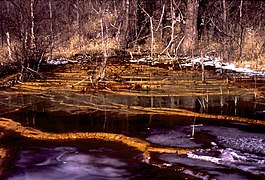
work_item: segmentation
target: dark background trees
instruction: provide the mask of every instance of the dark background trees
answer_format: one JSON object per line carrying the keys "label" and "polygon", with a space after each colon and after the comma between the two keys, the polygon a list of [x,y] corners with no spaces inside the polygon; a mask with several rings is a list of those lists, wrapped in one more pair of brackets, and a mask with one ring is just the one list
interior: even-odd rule
{"label": "dark background trees", "polygon": [[[19,62],[22,68],[18,71],[29,70],[38,71],[38,63],[44,59],[62,56],[68,57],[78,53],[102,54],[104,50],[101,41],[105,41],[108,55],[117,54],[128,51],[142,53],[150,53],[156,56],[161,54],[176,55],[194,55],[214,51],[226,61],[240,61],[252,59],[261,64],[264,57],[265,17],[265,2],[258,0],[249,1],[244,0],[121,0],[6,0],[0,0],[0,17],[1,61]],[[104,38],[102,38],[102,29],[104,33]]]}

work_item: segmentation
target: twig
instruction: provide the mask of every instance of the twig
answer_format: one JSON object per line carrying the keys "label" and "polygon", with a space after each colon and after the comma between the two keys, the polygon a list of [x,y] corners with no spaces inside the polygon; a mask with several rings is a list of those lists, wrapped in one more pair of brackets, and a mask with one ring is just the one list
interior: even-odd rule
{"label": "twig", "polygon": [[178,44],[176,48],[175,53],[177,56],[177,52],[179,48],[185,37],[185,35],[184,35]]}
{"label": "twig", "polygon": [[27,66],[26,70],[34,73],[38,75],[42,78],[44,77],[38,72],[28,67]]}
{"label": "twig", "polygon": [[91,77],[86,77],[88,78],[83,79],[80,81],[72,85],[73,86],[79,85],[80,84],[90,78]]}
{"label": "twig", "polygon": [[163,18],[165,10],[165,4],[163,4],[162,12],[160,18],[159,22],[155,31],[158,31],[159,28],[161,23],[162,23]]}
{"label": "twig", "polygon": [[175,40],[177,36],[172,39],[170,41],[167,46],[160,54],[161,55],[167,50],[174,41]]}

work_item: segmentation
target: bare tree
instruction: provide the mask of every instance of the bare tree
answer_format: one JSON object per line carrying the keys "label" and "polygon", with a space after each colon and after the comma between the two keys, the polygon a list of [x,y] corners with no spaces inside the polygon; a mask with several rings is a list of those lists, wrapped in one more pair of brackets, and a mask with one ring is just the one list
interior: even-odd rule
{"label": "bare tree", "polygon": [[79,50],[80,52],[82,48],[81,37],[81,21],[80,23],[81,19],[80,7],[80,3],[79,0],[76,0],[75,5],[74,3],[74,8],[76,12],[76,26],[77,30],[76,28],[78,39],[78,44]]}
{"label": "bare tree", "polygon": [[53,23],[53,9],[52,0],[49,0],[49,12],[50,28],[50,55],[49,59],[53,59],[53,55],[54,41],[54,35],[53,28],[54,30]]}
{"label": "bare tree", "polygon": [[30,10],[31,26],[31,48],[35,48],[36,47],[35,40],[35,23],[34,8],[34,4],[35,0],[30,0]]}
{"label": "bare tree", "polygon": [[150,51],[150,55],[151,59],[153,59],[154,51],[154,31],[153,20],[153,16],[148,13],[144,8],[142,8],[143,12],[148,16],[150,23],[150,30],[151,36]]}
{"label": "bare tree", "polygon": [[[181,19],[177,19],[176,14],[176,12],[174,4],[175,4],[174,0],[170,0],[170,12],[171,20],[171,24],[170,29],[171,27],[171,32],[170,41],[169,41],[167,46],[166,47],[160,54],[164,54],[163,53],[170,48],[172,53],[173,50],[174,48],[174,42],[176,37],[175,36],[175,26],[178,20],[179,22],[180,20]],[[164,10],[164,5],[163,8]]]}
{"label": "bare tree", "polygon": [[228,34],[227,29],[227,5],[226,0],[222,0],[223,12],[223,35],[224,33],[223,38],[223,52],[222,50],[223,58],[221,59],[229,59],[229,58],[225,56],[228,55],[227,50],[228,52],[227,41],[227,32]]}
{"label": "bare tree", "polygon": [[[6,39],[8,51],[8,56],[9,60],[13,61],[12,55],[11,40],[10,34],[9,30],[6,30]],[[7,13],[9,14],[10,13],[9,2],[6,1],[5,4],[6,2]]]}
{"label": "bare tree", "polygon": [[10,38],[10,34],[7,30],[6,35],[7,40],[8,54],[9,60],[13,61],[12,55],[11,42]]}
{"label": "bare tree", "polygon": [[243,18],[242,20],[243,16],[243,10],[242,12],[243,4],[243,0],[240,0],[239,13],[239,56],[240,60],[242,58],[243,44],[243,33],[244,29],[243,24]]}
{"label": "bare tree", "polygon": [[120,38],[120,42],[121,48],[125,50],[126,48],[127,50],[128,44],[129,30],[130,14],[130,7],[131,5],[130,0],[124,0],[122,1],[123,5],[124,13],[125,18],[123,19],[124,21],[120,23],[122,24]]}
{"label": "bare tree", "polygon": [[183,53],[187,54],[193,52],[196,46],[197,36],[197,25],[198,13],[199,1],[197,0],[187,0],[186,17],[185,25],[184,30],[185,37],[182,44],[182,49]]}

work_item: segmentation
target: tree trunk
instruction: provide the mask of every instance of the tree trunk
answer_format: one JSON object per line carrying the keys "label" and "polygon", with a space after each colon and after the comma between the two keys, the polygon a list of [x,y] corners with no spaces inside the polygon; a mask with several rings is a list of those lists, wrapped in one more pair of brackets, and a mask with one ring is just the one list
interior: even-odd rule
{"label": "tree trunk", "polygon": [[204,59],[202,53],[201,54],[201,65],[202,71],[201,76],[202,74],[202,83],[206,83],[205,74],[205,70]]}
{"label": "tree trunk", "polygon": [[124,4],[125,14],[124,22],[121,24],[123,24],[122,29],[120,36],[120,42],[121,48],[125,50],[126,48],[127,50],[128,44],[128,40],[129,28],[130,12],[130,0],[124,0]]}
{"label": "tree trunk", "polygon": [[9,32],[6,32],[7,42],[8,50],[8,54],[9,60],[13,61],[12,54],[11,45],[10,36]]}
{"label": "tree trunk", "polygon": [[79,0],[76,0],[75,9],[76,7],[76,18],[77,30],[78,42],[78,46],[80,52],[82,49],[81,37],[81,33],[80,18],[80,5]]}
{"label": "tree trunk", "polygon": [[143,12],[148,16],[150,23],[150,29],[151,37],[150,52],[150,58],[153,59],[154,49],[154,35],[153,20],[153,16],[152,16],[143,8],[142,7]]}
{"label": "tree trunk", "polygon": [[[1,45],[3,49],[4,45],[4,31],[5,33],[4,29],[4,27],[3,23],[4,25],[3,20],[1,17],[0,21],[1,19]],[[3,14],[3,9],[1,9],[1,14]]]}
{"label": "tree trunk", "polygon": [[239,41],[239,46],[240,50],[239,55],[240,60],[242,58],[243,44],[243,34],[244,28],[242,20],[243,13],[242,12],[243,4],[243,0],[240,1],[239,12],[240,10],[239,17],[240,15],[239,19],[240,17],[239,21],[240,19],[239,26],[239,34],[240,32]]}
{"label": "tree trunk", "polygon": [[192,53],[195,48],[196,43],[197,39],[197,33],[198,35],[197,28],[198,10],[199,5],[199,1],[197,0],[188,0],[187,3],[186,17],[186,21],[185,25],[184,30],[185,37],[182,44],[182,50],[184,54]]}
{"label": "tree trunk", "polygon": [[226,0],[222,0],[223,10],[223,34],[224,34],[222,38],[223,40],[223,60],[227,60],[230,61],[229,58],[230,60],[229,56],[228,49],[229,44],[227,35],[228,33],[227,18],[227,5]]}
{"label": "tree trunk", "polygon": [[173,5],[173,0],[171,0],[171,38],[170,42],[171,50],[169,51],[173,52],[174,46],[173,41],[174,43],[175,33],[174,35],[176,20],[176,16],[175,9]]}
{"label": "tree trunk", "polygon": [[227,12],[226,7],[227,9],[226,4],[226,0],[224,0],[222,1],[223,5],[223,23],[224,21],[223,26],[225,29],[225,25],[227,24],[225,24],[227,20]]}
{"label": "tree trunk", "polygon": [[107,44],[105,36],[106,36],[104,32],[104,16],[102,13],[101,17],[101,21],[100,19],[101,25],[101,34],[102,42],[103,50],[103,54],[104,58],[102,63],[101,66],[99,74],[99,76],[98,80],[103,80],[105,76],[105,74],[107,62],[108,55],[107,54]]}
{"label": "tree trunk", "polygon": [[141,5],[141,1],[139,0],[137,0],[136,11],[136,21],[135,30],[135,34],[136,38],[138,38],[140,34],[142,22],[143,17],[142,19]]}
{"label": "tree trunk", "polygon": [[49,10],[50,26],[50,55],[49,59],[53,59],[53,52],[54,40],[53,25],[53,17],[52,8],[52,4],[51,0],[49,0]]}
{"label": "tree trunk", "polygon": [[165,15],[164,17],[165,9],[165,4],[163,4],[160,18],[159,22],[155,31],[158,31],[160,27],[160,37],[162,40],[164,32],[163,26],[164,28],[163,24],[164,26]]}
{"label": "tree trunk", "polygon": [[[175,9],[173,5],[173,0],[171,0],[170,3],[170,8],[171,12],[170,10],[171,14],[170,12],[171,18],[171,38],[166,47],[160,54],[162,54],[170,48],[170,52],[173,52],[174,46],[174,42],[173,44],[175,37],[174,31],[175,32],[176,16]],[[161,29],[163,29],[162,27]]]}
{"label": "tree trunk", "polygon": [[[8,50],[8,56],[9,60],[13,61],[12,56],[11,43],[10,38],[10,34],[8,30],[7,29],[6,35],[6,39]],[[9,5],[7,1],[5,2],[6,4],[6,6],[8,14],[10,13],[9,10],[10,12],[9,7]],[[4,36],[2,35],[2,40]],[[3,34],[3,30],[2,29],[2,34]]]}
{"label": "tree trunk", "polygon": [[35,42],[35,35],[34,31],[35,27],[34,16],[34,1],[36,0],[31,0],[30,3],[30,10],[31,24],[31,48],[35,48],[36,47]]}
{"label": "tree trunk", "polygon": [[153,59],[154,51],[154,37],[153,22],[153,17],[150,17],[150,24],[151,38],[151,50],[150,55],[151,59]]}

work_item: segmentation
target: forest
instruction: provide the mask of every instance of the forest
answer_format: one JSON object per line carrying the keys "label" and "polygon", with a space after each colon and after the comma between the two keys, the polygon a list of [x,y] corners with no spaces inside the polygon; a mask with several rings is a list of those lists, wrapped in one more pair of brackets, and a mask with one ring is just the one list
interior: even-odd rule
{"label": "forest", "polygon": [[90,55],[97,55],[107,57],[117,55],[139,54],[138,55],[148,54],[151,58],[165,55],[171,58],[185,56],[194,56],[214,52],[216,56],[227,62],[236,62],[244,66],[247,62],[249,66],[261,69],[264,65],[265,49],[265,3],[261,0],[219,0],[215,1],[211,0],[67,0],[0,0],[0,34],[1,41],[0,52],[1,72],[7,71],[14,72],[23,72],[25,68],[34,71],[39,71],[41,62],[48,59],[53,59],[61,57],[71,57],[77,54]]}

